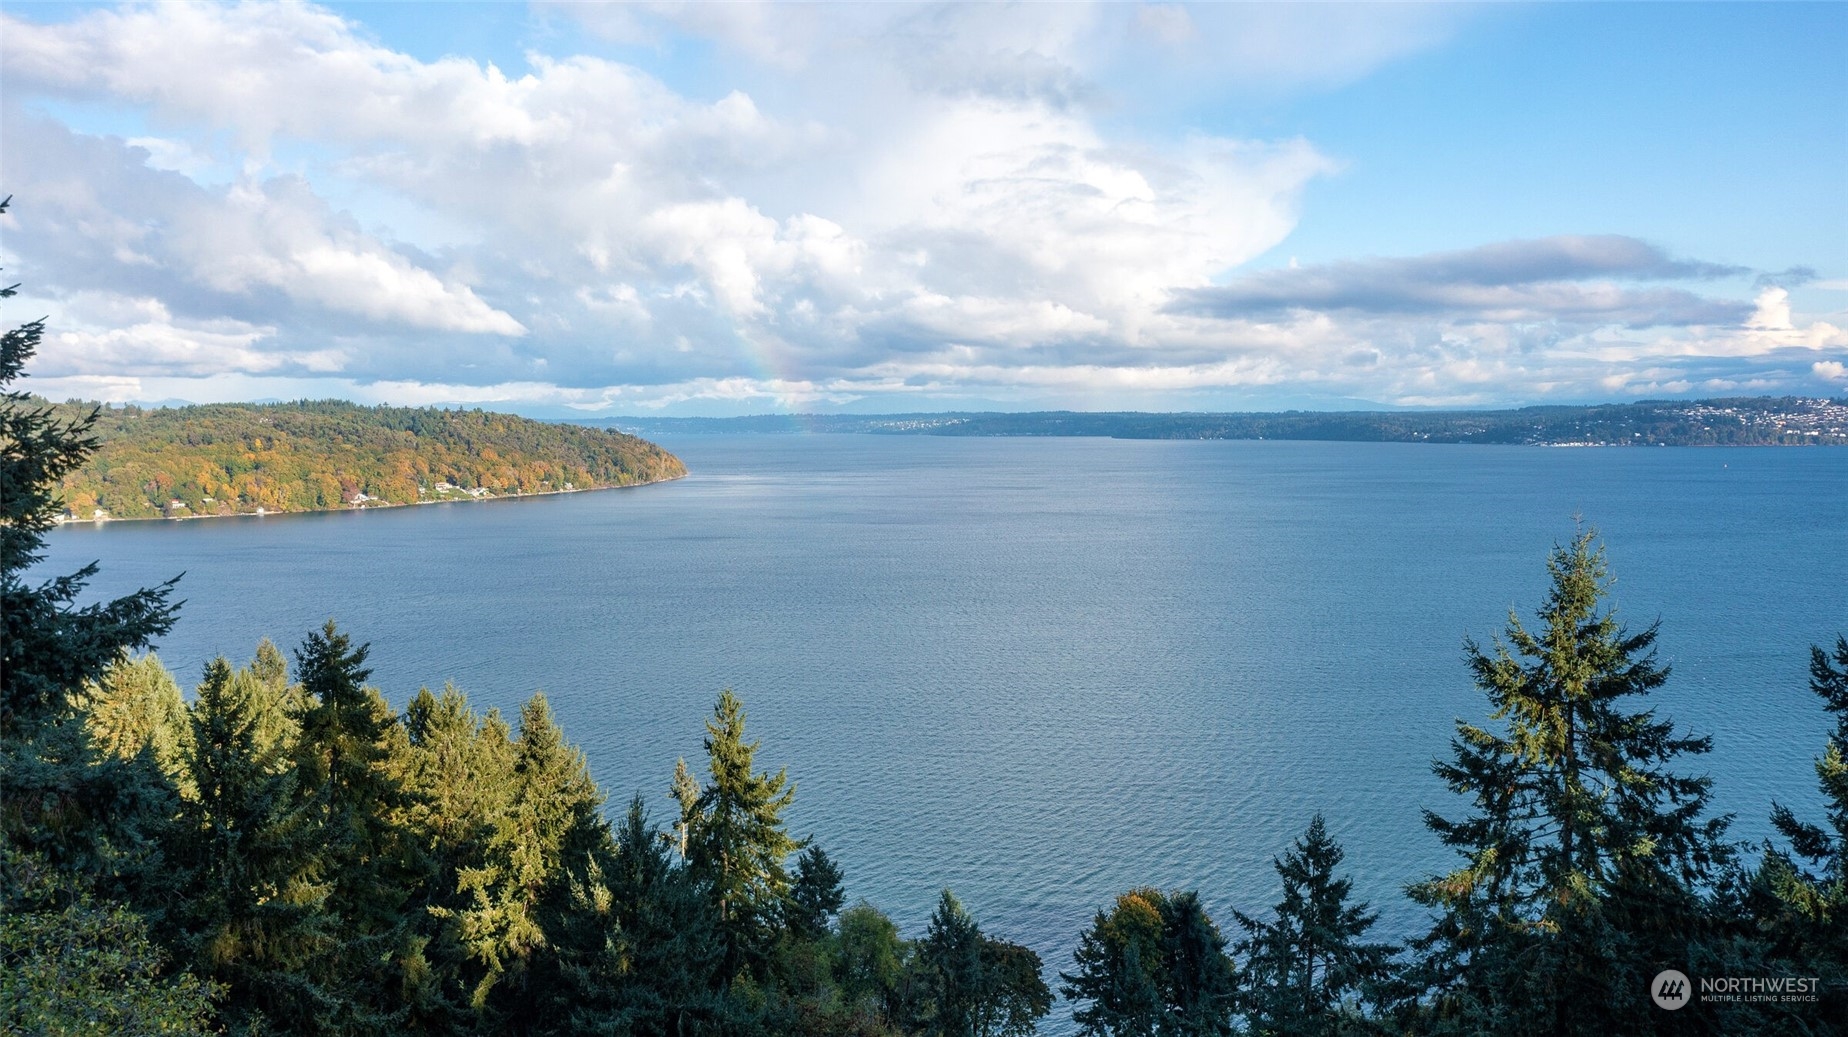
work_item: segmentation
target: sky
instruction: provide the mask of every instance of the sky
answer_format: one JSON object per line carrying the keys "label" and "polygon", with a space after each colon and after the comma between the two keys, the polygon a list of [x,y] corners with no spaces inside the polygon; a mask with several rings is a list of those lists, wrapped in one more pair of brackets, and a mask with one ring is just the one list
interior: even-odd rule
{"label": "sky", "polygon": [[47,397],[129,402],[343,398],[365,403],[479,406],[540,416],[981,410],[1222,410],[1468,407],[1753,395],[1848,396],[1848,4],[700,4],[65,4],[10,1],[0,13],[0,196],[0,267],[21,286],[4,319],[49,318],[27,387]]}

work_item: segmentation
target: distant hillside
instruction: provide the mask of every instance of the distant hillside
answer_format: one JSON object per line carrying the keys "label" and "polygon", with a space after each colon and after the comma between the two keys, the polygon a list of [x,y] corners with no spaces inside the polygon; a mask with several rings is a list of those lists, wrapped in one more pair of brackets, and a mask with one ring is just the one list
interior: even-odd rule
{"label": "distant hillside", "polygon": [[[89,520],[99,509],[114,519],[311,511],[625,486],[676,478],[686,473],[679,459],[650,443],[621,433],[478,411],[364,407],[335,400],[297,403],[106,409],[96,428],[101,448],[61,485],[69,515]],[[65,418],[87,413],[90,405],[63,404],[56,407]]]}
{"label": "distant hillside", "polygon": [[597,423],[646,435],[809,432],[981,436],[1095,436],[1134,439],[1262,439],[1553,445],[1848,445],[1848,400],[1768,397],[1467,411],[1210,413],[1072,412],[994,413],[935,413],[888,415],[766,415],[732,418],[610,418]]}

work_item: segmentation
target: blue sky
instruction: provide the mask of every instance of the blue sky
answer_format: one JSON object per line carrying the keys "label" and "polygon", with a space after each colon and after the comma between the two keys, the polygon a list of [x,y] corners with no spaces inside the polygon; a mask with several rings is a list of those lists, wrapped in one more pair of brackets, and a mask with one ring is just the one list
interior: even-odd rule
{"label": "blue sky", "polygon": [[346,397],[366,402],[478,404],[535,414],[748,413],[776,410],[1129,409],[1508,405],[1639,398],[1848,393],[1848,26],[1844,4],[1273,5],[595,5],[589,4],[25,5],[0,13],[0,187],[17,199],[0,226],[0,258],[53,328],[33,373],[40,393],[120,400]]}

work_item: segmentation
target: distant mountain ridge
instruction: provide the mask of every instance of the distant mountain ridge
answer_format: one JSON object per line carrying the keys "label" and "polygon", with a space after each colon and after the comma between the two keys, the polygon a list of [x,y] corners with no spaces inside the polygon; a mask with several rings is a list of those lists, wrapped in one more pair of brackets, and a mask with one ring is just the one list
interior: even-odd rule
{"label": "distant mountain ridge", "polygon": [[979,436],[1074,436],[1134,439],[1258,439],[1601,446],[1636,445],[1848,445],[1848,400],[1795,397],[1751,397],[1688,401],[1646,401],[1618,404],[1537,406],[1506,410],[1355,412],[1251,412],[1217,413],[1080,412],[975,413],[957,412],[881,415],[802,414],[712,418],[616,417],[584,422],[650,436],[729,433],[761,434],[803,432]]}
{"label": "distant mountain ridge", "polygon": [[[624,433],[481,411],[361,406],[339,400],[272,404],[218,404],[152,409],[106,407],[94,431],[100,446],[84,466],[61,481],[69,519],[182,517],[316,511],[584,490],[649,483],[684,476],[683,462],[658,446]],[[53,408],[68,421],[88,413],[92,404],[65,403]]]}

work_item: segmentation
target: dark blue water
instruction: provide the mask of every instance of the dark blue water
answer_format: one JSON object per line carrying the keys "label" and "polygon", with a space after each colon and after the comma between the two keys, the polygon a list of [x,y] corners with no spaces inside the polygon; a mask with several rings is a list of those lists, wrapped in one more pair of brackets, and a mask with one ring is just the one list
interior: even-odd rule
{"label": "dark blue water", "polygon": [[50,571],[101,559],[100,591],[114,594],[185,570],[183,620],[159,651],[187,683],[216,652],[243,660],[263,634],[289,646],[330,615],[373,647],[374,679],[394,701],[452,678],[476,703],[509,709],[542,687],[616,807],[640,790],[664,818],[674,758],[699,756],[703,718],[722,685],[740,691],[769,767],[787,766],[799,789],[791,820],[844,863],[851,897],[868,897],[917,932],[943,886],[955,888],[991,931],[1026,941],[1060,964],[1094,909],[1129,886],[1198,887],[1229,927],[1228,906],[1260,912],[1277,897],[1270,861],[1319,809],[1347,848],[1357,887],[1400,935],[1420,920],[1399,888],[1450,862],[1420,824],[1420,808],[1461,809],[1428,773],[1458,718],[1486,712],[1461,663],[1461,638],[1496,634],[1513,606],[1529,614],[1545,590],[1544,556],[1581,514],[1606,536],[1621,616],[1636,627],[1661,619],[1660,655],[1675,668],[1657,707],[1716,743],[1691,769],[1709,772],[1741,838],[1764,838],[1772,799],[1815,811],[1813,770],[1827,724],[1806,685],[1807,647],[1848,631],[1848,449],[1549,449],[1411,445],[795,436],[691,438],[669,442],[694,473],[676,484],[574,496],[301,517],[77,527],[52,534]]}

